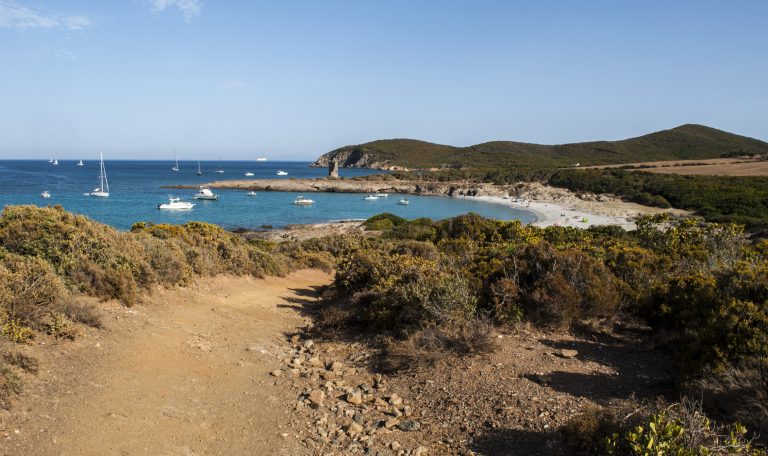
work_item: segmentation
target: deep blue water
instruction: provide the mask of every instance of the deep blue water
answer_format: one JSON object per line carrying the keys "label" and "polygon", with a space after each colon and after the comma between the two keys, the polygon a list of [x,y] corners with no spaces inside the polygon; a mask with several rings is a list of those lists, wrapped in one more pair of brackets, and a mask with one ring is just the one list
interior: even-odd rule
{"label": "deep blue water", "polygon": [[[278,227],[296,223],[317,223],[335,220],[364,219],[382,212],[391,212],[407,218],[427,217],[441,219],[471,212],[494,218],[508,220],[519,219],[526,223],[535,219],[532,214],[501,205],[446,197],[409,196],[410,206],[397,205],[400,196],[394,195],[374,201],[364,201],[362,194],[316,193],[304,195],[316,201],[313,206],[297,206],[290,204],[298,194],[283,192],[259,192],[257,196],[248,196],[241,190],[215,190],[220,196],[219,201],[200,201],[191,199],[195,190],[163,189],[166,185],[199,184],[216,180],[245,179],[244,173],[249,171],[255,174],[254,178],[276,178],[277,169],[288,171],[289,177],[304,178],[326,176],[327,169],[311,168],[307,162],[215,162],[201,162],[203,176],[197,176],[197,162],[180,162],[180,172],[171,171],[173,163],[169,161],[105,161],[110,189],[110,198],[98,198],[85,195],[98,185],[98,160],[85,160],[85,166],[75,166],[76,161],[61,159],[57,167],[44,160],[0,160],[0,206],[15,204],[60,205],[69,210],[124,230],[137,221],[178,224],[193,220],[214,223],[227,228],[257,228],[263,225]],[[169,194],[194,202],[196,206],[191,211],[162,211],[157,209],[157,204],[166,202]],[[375,173],[371,170],[341,169],[341,175],[346,177]],[[51,199],[43,199],[40,195],[45,189],[51,193]],[[213,173],[217,169],[224,169],[224,174]]]}

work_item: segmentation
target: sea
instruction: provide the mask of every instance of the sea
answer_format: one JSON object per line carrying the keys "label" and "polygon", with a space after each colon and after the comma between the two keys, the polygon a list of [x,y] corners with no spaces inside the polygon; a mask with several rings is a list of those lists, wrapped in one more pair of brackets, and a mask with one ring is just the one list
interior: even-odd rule
{"label": "sea", "polygon": [[[451,197],[408,195],[410,205],[397,205],[401,195],[394,194],[374,201],[366,201],[363,194],[339,193],[313,193],[303,195],[316,201],[312,206],[299,206],[291,204],[300,193],[284,192],[258,192],[255,197],[242,190],[214,189],[219,195],[219,201],[192,200],[195,191],[163,188],[176,185],[199,185],[216,180],[244,180],[246,171],[254,173],[253,179],[280,178],[275,174],[279,169],[288,172],[288,178],[310,178],[327,176],[325,168],[311,168],[309,162],[200,161],[201,175],[197,175],[198,161],[179,161],[179,172],[172,171],[173,161],[104,160],[111,194],[108,198],[91,197],[87,194],[99,185],[99,160],[84,160],[84,166],[76,166],[77,160],[60,160],[57,166],[45,160],[0,160],[0,206],[30,204],[39,206],[60,205],[66,210],[83,215],[121,230],[128,230],[137,221],[178,224],[190,221],[202,221],[216,224],[228,229],[248,229],[279,228],[291,224],[306,224],[345,220],[361,220],[386,211],[410,219],[425,217],[437,220],[473,212],[487,217],[504,220],[520,220],[525,224],[536,220],[532,213],[498,204]],[[157,205],[168,201],[170,195],[195,203],[194,209],[181,211],[159,210]],[[375,170],[345,168],[339,172],[343,178],[383,172]],[[52,196],[46,199],[41,197],[42,191],[48,191]]]}

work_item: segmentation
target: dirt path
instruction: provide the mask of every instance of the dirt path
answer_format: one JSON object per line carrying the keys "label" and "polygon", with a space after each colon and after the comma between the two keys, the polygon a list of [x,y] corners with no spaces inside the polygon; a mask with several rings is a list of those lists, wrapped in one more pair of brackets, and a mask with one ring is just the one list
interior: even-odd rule
{"label": "dirt path", "polygon": [[286,278],[256,279],[224,277],[202,280],[189,288],[158,291],[148,304],[128,309],[112,304],[107,311],[106,329],[90,331],[75,342],[38,344],[29,351],[40,360],[41,370],[11,413],[0,420],[5,437],[0,443],[3,455],[131,455],[302,454],[298,441],[282,436],[295,396],[286,382],[276,382],[268,373],[281,365],[275,354],[285,334],[303,325],[305,320],[289,307],[292,299],[305,299],[331,280],[329,275],[313,270],[297,272]]}

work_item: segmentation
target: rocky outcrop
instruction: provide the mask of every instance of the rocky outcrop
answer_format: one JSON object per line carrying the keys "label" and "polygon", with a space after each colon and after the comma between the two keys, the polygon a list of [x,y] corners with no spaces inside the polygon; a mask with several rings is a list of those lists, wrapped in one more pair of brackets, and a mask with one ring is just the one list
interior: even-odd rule
{"label": "rocky outcrop", "polygon": [[396,171],[408,171],[408,169],[402,166],[392,165],[388,160],[379,158],[377,154],[360,147],[355,146],[338,149],[321,155],[311,166],[314,167],[328,167],[334,158],[338,161],[339,167],[348,168],[363,168]]}
{"label": "rocky outcrop", "polygon": [[[206,184],[207,187],[263,191],[274,191],[307,193],[312,192],[376,193],[395,193],[450,196],[504,196],[509,194],[510,186],[500,186],[484,183],[458,182],[444,182],[401,180],[383,180],[379,181],[365,180],[330,179],[322,178],[318,179],[266,179],[219,181]],[[198,188],[195,186],[174,186],[173,188]]]}

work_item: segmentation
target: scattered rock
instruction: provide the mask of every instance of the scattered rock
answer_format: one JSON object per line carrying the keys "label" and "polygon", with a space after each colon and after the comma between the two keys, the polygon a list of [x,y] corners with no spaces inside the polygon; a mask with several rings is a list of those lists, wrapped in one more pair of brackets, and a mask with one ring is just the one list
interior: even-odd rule
{"label": "scattered rock", "polygon": [[414,456],[425,456],[428,454],[428,450],[427,448],[423,446],[420,446],[416,448],[412,454]]}
{"label": "scattered rock", "polygon": [[556,354],[559,356],[563,358],[573,358],[577,356],[578,355],[578,351],[577,350],[569,349],[562,349]]}
{"label": "scattered rock", "polygon": [[324,403],[325,396],[325,392],[321,390],[314,390],[309,394],[308,398],[310,402],[315,408],[322,407]]}
{"label": "scattered rock", "polygon": [[351,404],[358,405],[362,403],[362,395],[360,391],[354,391],[349,393],[348,393],[346,397],[346,401]]}
{"label": "scattered rock", "polygon": [[347,428],[347,433],[351,436],[362,433],[364,428],[363,427],[363,426],[355,422],[352,422]]}
{"label": "scattered rock", "polygon": [[282,371],[279,369],[277,369],[270,372],[270,375],[275,377],[279,377],[282,375]]}
{"label": "scattered rock", "polygon": [[313,340],[309,339],[304,342],[304,348],[308,349],[312,348],[314,344]]}
{"label": "scattered rock", "polygon": [[308,365],[315,368],[320,368],[324,367],[324,365],[320,358],[316,357],[311,357],[307,362]]}
{"label": "scattered rock", "polygon": [[395,441],[392,441],[389,446],[393,451],[397,451],[401,449],[402,447],[402,446],[399,442]]}
{"label": "scattered rock", "polygon": [[342,363],[338,361],[334,361],[329,365],[328,370],[337,373],[343,369],[343,365]]}
{"label": "scattered rock", "polygon": [[396,406],[401,405],[403,402],[402,398],[401,398],[396,394],[394,393],[390,395],[389,400],[389,404]]}
{"label": "scattered rock", "polygon": [[389,429],[396,426],[400,424],[400,420],[396,418],[390,418],[384,422],[384,427],[388,429]]}
{"label": "scattered rock", "polygon": [[409,420],[401,422],[398,426],[398,428],[403,431],[408,432],[416,431],[420,430],[421,425],[418,421],[410,420]]}

